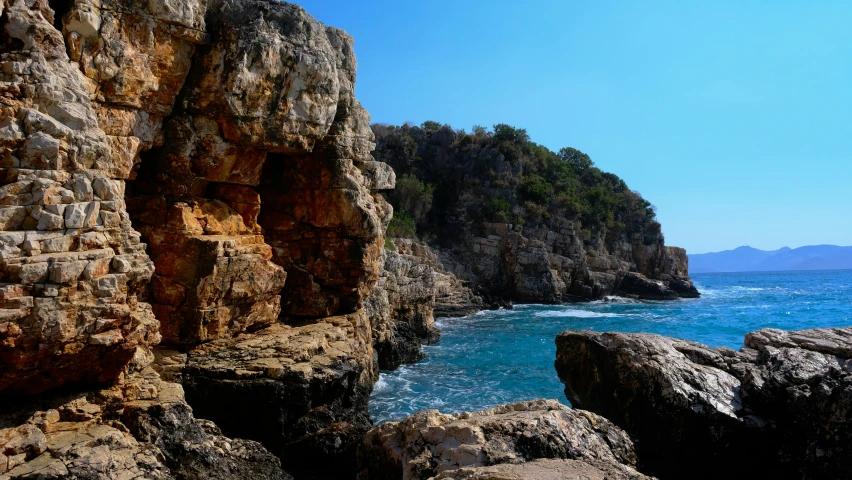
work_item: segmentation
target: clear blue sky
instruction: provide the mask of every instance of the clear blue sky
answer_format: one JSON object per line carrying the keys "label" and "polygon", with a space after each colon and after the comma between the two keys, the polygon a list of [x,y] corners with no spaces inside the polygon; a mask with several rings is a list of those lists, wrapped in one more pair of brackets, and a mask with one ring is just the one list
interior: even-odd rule
{"label": "clear blue sky", "polygon": [[746,245],[764,249],[826,243],[852,246],[852,2],[834,1],[667,1],[431,1],[306,0],[298,3],[322,22],[344,29],[354,36],[359,64],[357,94],[376,122],[397,124],[435,120],[458,128],[506,123],[527,129],[532,139],[555,150],[568,145],[587,152],[602,169],[618,174],[656,206],[668,243],[698,254]]}

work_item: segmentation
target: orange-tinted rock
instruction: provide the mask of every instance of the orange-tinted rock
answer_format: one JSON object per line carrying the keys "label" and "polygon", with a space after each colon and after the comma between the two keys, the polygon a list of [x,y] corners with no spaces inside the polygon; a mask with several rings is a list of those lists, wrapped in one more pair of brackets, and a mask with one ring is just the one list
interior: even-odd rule
{"label": "orange-tinted rock", "polygon": [[[162,217],[138,215],[138,228],[148,242],[151,257],[157,267],[152,283],[152,301],[165,341],[172,343],[194,344],[213,339],[232,336],[248,329],[256,329],[274,322],[280,311],[280,299],[278,293],[284,285],[286,274],[281,267],[271,262],[271,249],[254,230],[243,222],[243,217],[222,201],[195,198],[165,206]],[[157,196],[149,203],[142,196],[131,203],[131,213],[135,215],[135,209],[147,209],[161,199]],[[145,220],[155,220],[145,225]]]}

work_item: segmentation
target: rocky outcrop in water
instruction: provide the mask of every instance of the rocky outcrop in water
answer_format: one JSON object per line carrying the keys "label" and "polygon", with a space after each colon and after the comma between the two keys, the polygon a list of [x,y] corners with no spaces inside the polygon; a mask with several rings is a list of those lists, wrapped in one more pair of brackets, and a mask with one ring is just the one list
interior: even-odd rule
{"label": "rocky outcrop in water", "polygon": [[437,342],[441,332],[434,326],[436,316],[461,316],[474,313],[484,307],[481,298],[475,295],[452,274],[445,272],[437,256],[426,246],[416,241],[407,239],[388,240],[390,248],[383,252],[383,265],[378,282],[365,303],[365,309],[372,323],[373,346],[377,355],[379,368],[387,370],[393,369],[404,363],[411,363],[421,359],[420,345]]}
{"label": "rocky outcrop in water", "polygon": [[409,480],[435,478],[455,478],[459,479],[492,478],[539,479],[562,474],[562,478],[586,474],[590,478],[635,479],[648,478],[632,469],[636,459],[632,442],[625,433],[605,419],[589,412],[571,409],[553,400],[534,400],[496,407],[479,412],[445,415],[433,410],[418,413],[398,422],[389,422],[375,428],[368,433],[358,451],[359,479],[391,478]]}
{"label": "rocky outcrop in water", "polygon": [[757,475],[778,478],[844,478],[852,467],[852,328],[787,331],[766,329],[746,334],[745,346],[738,351],[722,348],[712,349],[700,344],[655,335],[584,332],[564,332],[557,337],[556,368],[574,407],[591,410],[610,419],[635,438],[641,471],[665,478],[749,478]]}

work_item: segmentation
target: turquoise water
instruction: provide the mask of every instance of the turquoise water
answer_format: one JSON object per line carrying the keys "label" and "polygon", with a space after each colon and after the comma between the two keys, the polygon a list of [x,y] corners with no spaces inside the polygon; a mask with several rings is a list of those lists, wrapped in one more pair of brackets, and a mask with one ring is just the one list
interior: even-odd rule
{"label": "turquoise water", "polygon": [[371,412],[375,423],[399,419],[421,410],[434,408],[446,413],[478,410],[501,404],[532,398],[555,398],[567,404],[553,366],[556,334],[568,329],[605,331],[648,332],[697,341],[712,346],[742,347],[744,333],[766,327],[798,329],[852,325],[852,271],[845,271],[694,274],[692,278],[701,293],[702,298],[664,302],[642,302],[619,300],[557,306],[547,305],[521,305],[512,310],[482,312],[469,317],[438,320],[444,336],[439,344],[424,347],[426,359],[416,364],[403,366],[393,372],[383,372],[371,398]]}

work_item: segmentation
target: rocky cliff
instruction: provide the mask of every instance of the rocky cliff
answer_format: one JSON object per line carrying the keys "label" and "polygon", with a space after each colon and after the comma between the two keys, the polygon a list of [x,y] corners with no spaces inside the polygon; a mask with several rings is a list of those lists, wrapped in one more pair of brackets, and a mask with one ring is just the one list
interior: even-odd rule
{"label": "rocky cliff", "polygon": [[393,369],[404,363],[411,363],[421,359],[420,345],[435,343],[440,337],[440,332],[434,325],[436,316],[460,316],[472,314],[485,308],[483,301],[468,288],[454,275],[445,271],[436,254],[427,246],[410,239],[389,239],[382,257],[382,268],[378,282],[365,303],[365,309],[371,320],[374,349],[381,369]]}
{"label": "rocky cliff", "polygon": [[[0,5],[0,319],[0,400],[9,416],[0,435],[0,473],[23,479],[35,471],[89,478],[81,472],[107,462],[103,475],[194,478],[285,477],[278,459],[299,476],[334,476],[354,466],[354,445],[370,426],[366,405],[375,375],[371,328],[363,303],[380,276],[384,231],[393,211],[378,191],[394,187],[395,172],[370,156],[374,146],[368,115],[354,96],[356,64],[351,36],[321,24],[297,6],[272,0],[1,0]],[[179,386],[181,382],[192,409],[220,426],[195,420]],[[218,428],[228,435],[258,440],[264,444],[224,438]],[[27,410],[35,400],[45,403],[43,410]],[[208,464],[195,465],[212,448]]]}
{"label": "rocky cliff", "polygon": [[478,127],[473,134],[428,122],[421,127],[373,125],[377,138],[376,158],[391,165],[403,181],[391,197],[397,211],[391,233],[427,238],[436,248],[447,269],[494,299],[547,303],[598,299],[611,294],[658,300],[699,296],[688,276],[688,260],[684,249],[666,246],[652,206],[615,175],[598,170],[586,155],[568,147],[557,154],[530,141],[524,130],[498,124],[492,132]]}
{"label": "rocky cliff", "polygon": [[628,432],[636,441],[640,471],[666,478],[845,478],[852,467],[852,369],[852,327],[788,332],[768,328],[746,335],[745,346],[738,351],[722,348],[712,349],[700,344],[648,334],[565,332],[557,337],[556,369],[566,387],[564,392],[573,405],[603,415]]}

